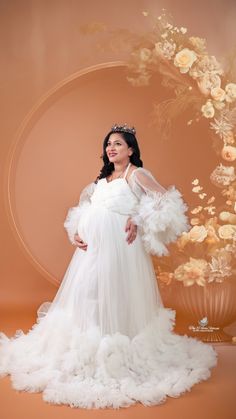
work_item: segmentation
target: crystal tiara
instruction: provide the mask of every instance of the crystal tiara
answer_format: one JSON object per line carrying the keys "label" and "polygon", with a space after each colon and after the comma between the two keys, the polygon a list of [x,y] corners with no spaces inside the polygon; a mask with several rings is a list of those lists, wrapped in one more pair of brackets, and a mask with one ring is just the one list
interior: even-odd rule
{"label": "crystal tiara", "polygon": [[136,131],[134,127],[128,127],[127,124],[122,125],[114,124],[111,129],[111,132],[125,132],[130,133],[135,135],[136,133]]}

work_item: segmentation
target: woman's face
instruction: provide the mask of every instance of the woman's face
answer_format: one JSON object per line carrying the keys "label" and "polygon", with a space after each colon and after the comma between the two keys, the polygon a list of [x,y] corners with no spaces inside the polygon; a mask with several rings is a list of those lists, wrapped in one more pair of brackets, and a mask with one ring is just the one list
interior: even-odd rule
{"label": "woman's face", "polygon": [[109,161],[113,163],[125,163],[129,161],[129,158],[132,154],[132,148],[128,146],[128,145],[120,133],[112,133],[109,138],[108,143],[107,141],[106,151]]}

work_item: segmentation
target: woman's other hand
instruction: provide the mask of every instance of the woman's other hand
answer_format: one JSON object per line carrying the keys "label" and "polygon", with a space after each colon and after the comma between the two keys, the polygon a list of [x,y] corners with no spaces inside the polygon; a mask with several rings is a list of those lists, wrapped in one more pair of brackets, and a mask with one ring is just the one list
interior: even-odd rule
{"label": "woman's other hand", "polygon": [[87,244],[85,243],[84,242],[77,233],[76,235],[75,233],[74,239],[77,247],[78,247],[82,250],[86,251],[87,249]]}
{"label": "woman's other hand", "polygon": [[137,225],[133,223],[132,219],[130,218],[128,218],[125,229],[126,232],[128,232],[126,240],[127,240],[128,244],[131,244],[135,239],[137,235]]}

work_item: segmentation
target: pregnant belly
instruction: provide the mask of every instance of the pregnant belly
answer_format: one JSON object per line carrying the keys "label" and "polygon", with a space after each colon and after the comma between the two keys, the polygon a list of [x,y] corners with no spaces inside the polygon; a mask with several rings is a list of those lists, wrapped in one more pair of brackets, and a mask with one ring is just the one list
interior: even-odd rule
{"label": "pregnant belly", "polygon": [[106,243],[106,238],[114,238],[118,236],[122,239],[126,239],[125,227],[128,216],[119,214],[102,207],[97,207],[91,206],[84,211],[80,218],[78,225],[78,233],[82,240],[89,245],[96,246],[101,246]]}

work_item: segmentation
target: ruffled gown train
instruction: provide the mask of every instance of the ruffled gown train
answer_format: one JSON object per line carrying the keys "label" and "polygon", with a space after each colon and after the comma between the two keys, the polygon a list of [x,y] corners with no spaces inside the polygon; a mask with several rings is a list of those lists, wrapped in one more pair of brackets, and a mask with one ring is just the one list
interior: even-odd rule
{"label": "ruffled gown train", "polygon": [[[186,207],[176,189],[163,190],[147,170],[139,168],[133,172],[128,183],[125,177],[108,183],[105,178],[87,187],[82,194],[79,205],[69,211],[65,225],[72,243],[76,231],[88,245],[87,251],[76,249],[57,293],[52,303],[43,303],[38,312],[37,321],[28,333],[18,331],[11,339],[1,332],[0,339],[0,375],[10,374],[13,387],[18,390],[33,392],[43,392],[43,399],[47,402],[85,408],[126,407],[138,402],[148,406],[163,403],[167,397],[178,397],[197,383],[210,377],[210,368],[216,365],[216,353],[211,346],[186,336],[180,336],[174,333],[175,311],[164,307],[158,289],[150,254],[167,254],[166,245],[187,228],[187,220],[184,214]],[[134,243],[127,245],[125,226],[129,215],[138,223],[138,233]]]}

